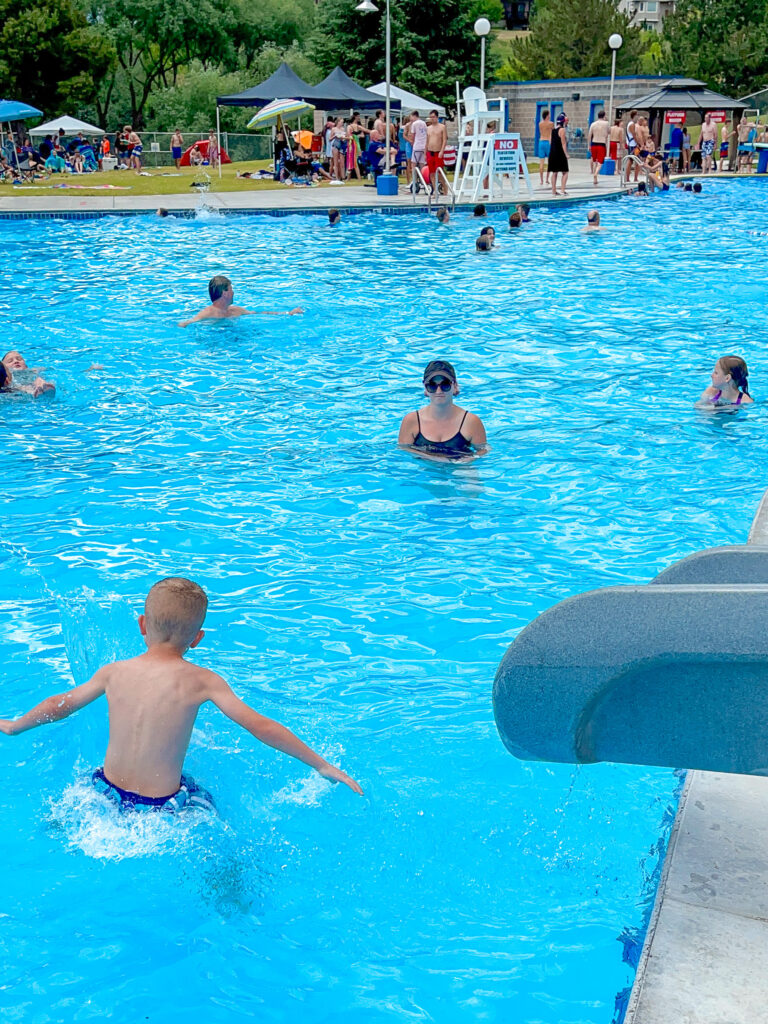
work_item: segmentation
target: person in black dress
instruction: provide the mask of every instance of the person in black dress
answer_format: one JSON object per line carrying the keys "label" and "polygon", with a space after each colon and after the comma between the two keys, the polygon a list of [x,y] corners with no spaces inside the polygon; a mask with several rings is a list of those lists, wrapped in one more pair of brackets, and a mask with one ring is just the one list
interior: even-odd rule
{"label": "person in black dress", "polygon": [[569,170],[567,146],[566,129],[569,120],[566,114],[562,113],[557,118],[555,131],[552,133],[550,154],[548,164],[548,170],[551,175],[553,195],[557,195],[557,184],[558,174],[562,174],[562,188],[561,195],[567,195],[566,188]]}

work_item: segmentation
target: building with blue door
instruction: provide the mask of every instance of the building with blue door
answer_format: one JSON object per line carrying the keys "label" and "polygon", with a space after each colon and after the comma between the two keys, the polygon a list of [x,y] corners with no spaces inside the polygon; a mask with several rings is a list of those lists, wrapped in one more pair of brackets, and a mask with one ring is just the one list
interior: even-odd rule
{"label": "building with blue door", "polygon": [[[489,97],[501,96],[507,100],[508,118],[507,130],[520,133],[526,153],[534,155],[538,141],[538,125],[543,110],[548,109],[553,120],[563,111],[569,116],[569,149],[575,157],[586,157],[586,136],[589,125],[601,108],[608,112],[610,76],[592,78],[539,80],[522,82],[497,82],[487,89]],[[614,109],[631,107],[634,99],[646,95],[661,82],[659,76],[640,75],[616,77],[614,91]]]}

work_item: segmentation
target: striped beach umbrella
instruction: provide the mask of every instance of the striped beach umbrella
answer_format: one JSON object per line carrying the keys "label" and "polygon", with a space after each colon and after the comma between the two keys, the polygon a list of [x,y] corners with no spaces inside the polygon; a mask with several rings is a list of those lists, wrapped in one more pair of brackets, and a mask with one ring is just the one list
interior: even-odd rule
{"label": "striped beach umbrella", "polygon": [[277,124],[286,118],[299,116],[314,111],[315,106],[303,100],[287,99],[275,99],[260,110],[248,123],[247,128],[266,127]]}

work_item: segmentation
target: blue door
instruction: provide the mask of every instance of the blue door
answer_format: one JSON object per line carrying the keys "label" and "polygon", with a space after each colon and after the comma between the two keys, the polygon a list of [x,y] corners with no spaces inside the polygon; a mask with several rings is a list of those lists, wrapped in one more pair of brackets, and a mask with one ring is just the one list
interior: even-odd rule
{"label": "blue door", "polygon": [[550,103],[550,108],[551,118],[554,124],[559,114],[563,112],[563,101],[554,101]]}
{"label": "blue door", "polygon": [[590,104],[589,119],[588,124],[590,125],[597,119],[597,115],[600,110],[606,110],[605,104],[603,100],[593,100]]}
{"label": "blue door", "polygon": [[550,104],[548,100],[547,102],[538,102],[536,106],[536,110],[534,136],[534,156],[538,155],[540,137],[539,126],[543,111],[550,109]]}

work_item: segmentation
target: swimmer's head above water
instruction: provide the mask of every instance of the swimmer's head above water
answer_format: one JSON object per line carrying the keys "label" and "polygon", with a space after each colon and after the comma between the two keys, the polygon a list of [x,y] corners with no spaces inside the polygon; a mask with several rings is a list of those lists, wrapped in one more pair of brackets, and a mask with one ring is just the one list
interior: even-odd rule
{"label": "swimmer's head above water", "polygon": [[484,204],[479,204],[474,207],[473,216],[476,217],[486,217],[486,208]]}
{"label": "swimmer's head above water", "polygon": [[426,367],[423,374],[423,381],[426,395],[430,396],[441,393],[455,395],[459,394],[456,372],[452,364],[446,360],[433,360]]}
{"label": "swimmer's head above water", "polygon": [[450,215],[448,210],[446,206],[441,206],[438,210],[436,215],[437,221],[443,224],[447,224],[450,219]]}
{"label": "swimmer's head above water", "polygon": [[596,210],[592,210],[588,212],[587,219],[589,225],[595,227],[600,226],[600,213]]}
{"label": "swimmer's head above water", "polygon": [[476,250],[478,251],[487,252],[493,250],[493,244],[490,238],[486,235],[481,235],[476,241]]}
{"label": "swimmer's head above water", "polygon": [[10,371],[19,370],[26,370],[28,367],[24,358],[20,352],[16,350],[11,350],[2,357],[2,362],[5,368]]}
{"label": "swimmer's head above water", "polygon": [[153,585],[146,599],[144,613],[139,619],[139,626],[148,646],[166,643],[182,653],[188,649],[197,646],[203,636],[202,626],[206,615],[208,600],[200,585],[181,577],[168,577]]}
{"label": "swimmer's head above water", "polygon": [[225,276],[220,275],[212,278],[209,282],[208,289],[211,303],[215,303],[221,299],[226,298],[228,292],[230,301],[233,295],[233,289],[231,281]]}
{"label": "swimmer's head above water", "polygon": [[341,219],[341,215],[339,209],[330,209],[328,212],[329,225],[335,225],[339,223]]}

